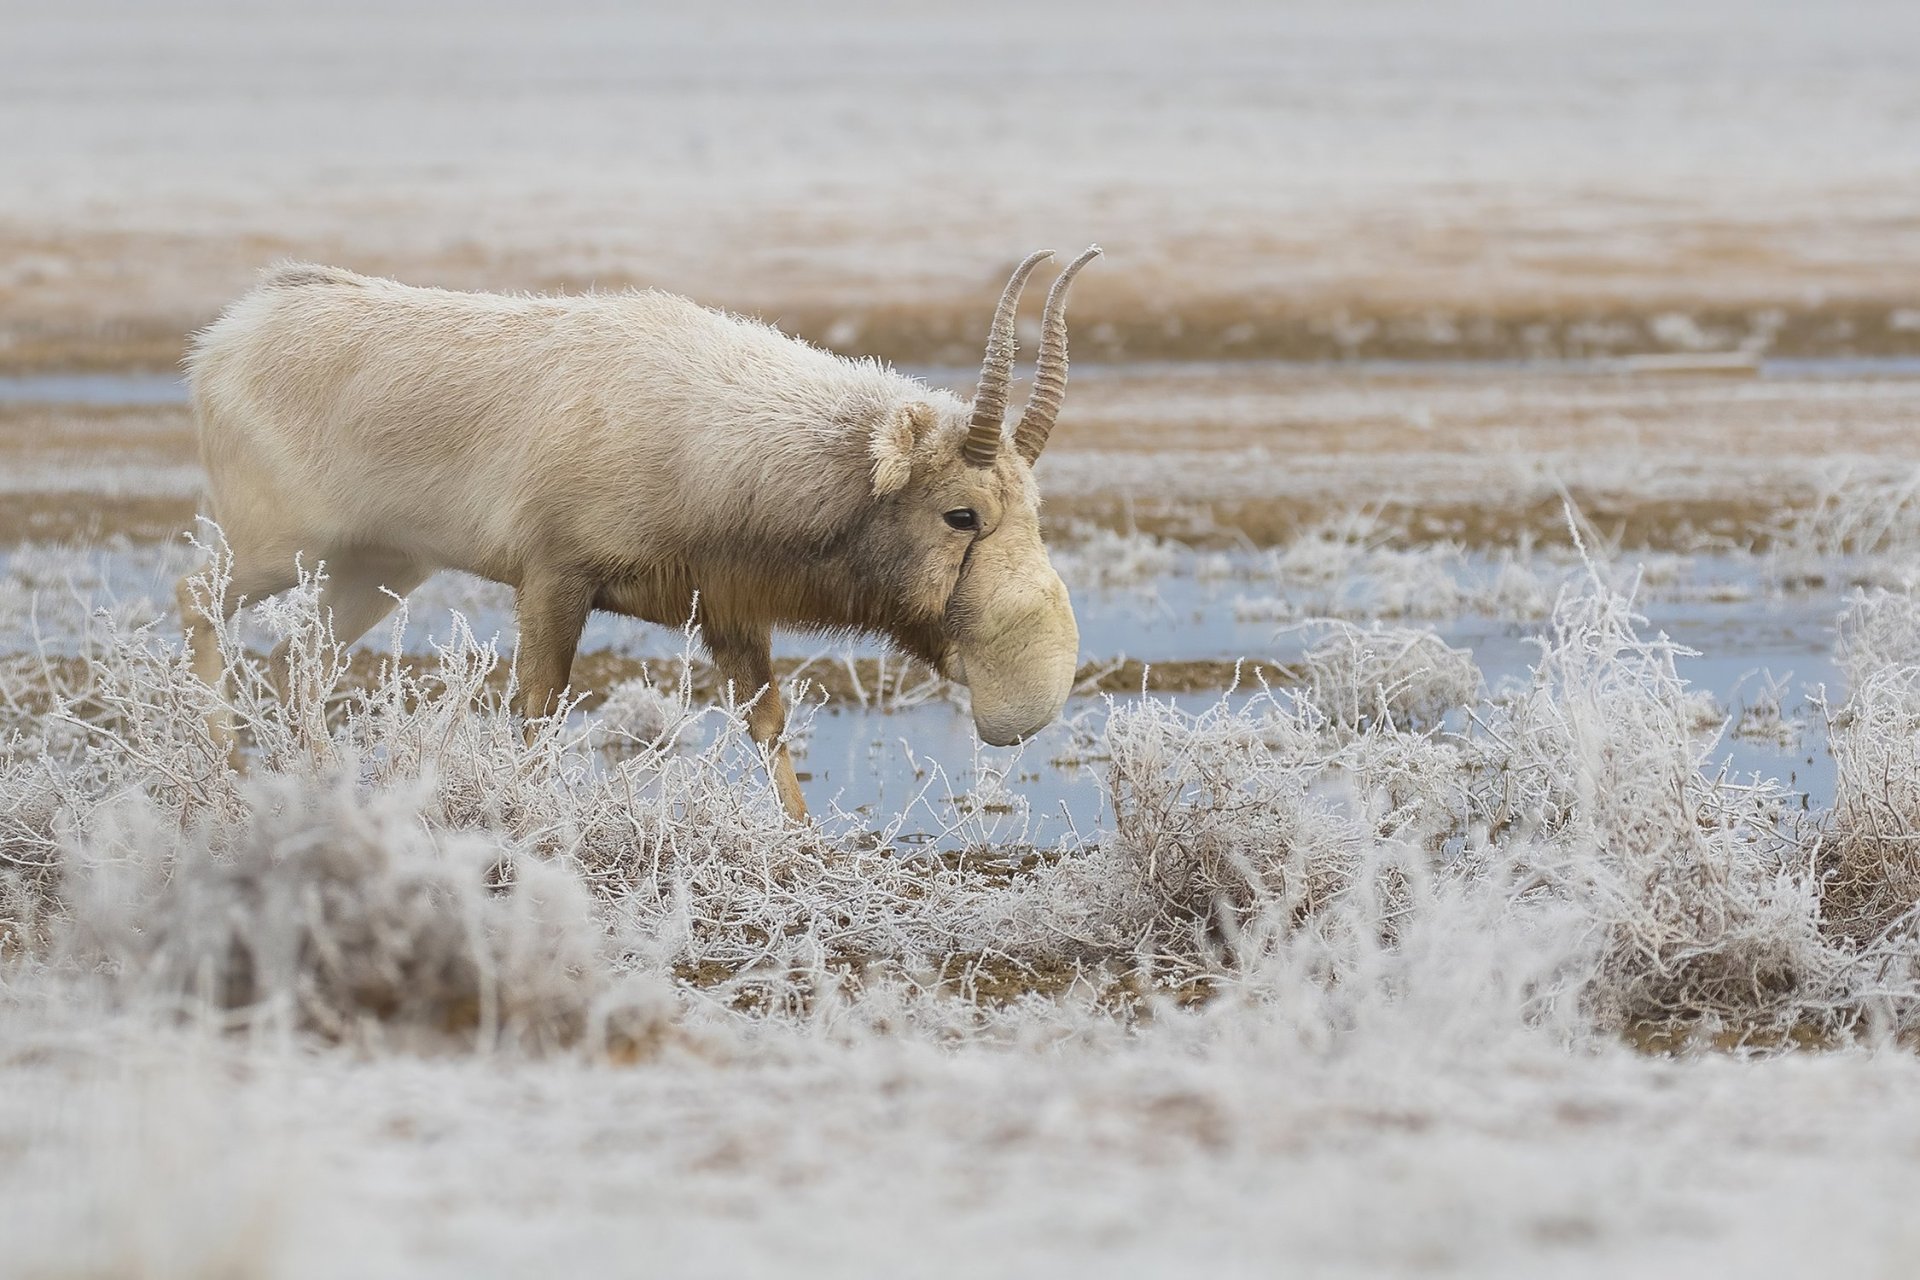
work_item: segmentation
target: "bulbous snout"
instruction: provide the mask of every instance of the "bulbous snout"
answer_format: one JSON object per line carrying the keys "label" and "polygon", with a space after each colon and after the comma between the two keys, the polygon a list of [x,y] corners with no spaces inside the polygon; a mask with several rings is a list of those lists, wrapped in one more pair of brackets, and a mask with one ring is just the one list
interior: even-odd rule
{"label": "bulbous snout", "polygon": [[982,741],[995,746],[1012,745],[1032,737],[1058,718],[1074,685],[1078,655],[1078,631],[1066,589],[1049,565],[1043,580],[1024,593],[1017,605],[1006,601],[993,613],[990,626],[959,644],[959,658],[970,693],[975,729]]}

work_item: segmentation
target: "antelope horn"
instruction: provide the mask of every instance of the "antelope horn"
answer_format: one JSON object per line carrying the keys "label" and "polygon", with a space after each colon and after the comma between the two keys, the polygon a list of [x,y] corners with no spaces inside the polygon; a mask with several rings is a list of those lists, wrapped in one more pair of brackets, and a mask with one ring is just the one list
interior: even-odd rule
{"label": "antelope horn", "polygon": [[1062,406],[1068,371],[1066,311],[1067,294],[1073,279],[1080,269],[1102,252],[1098,245],[1090,247],[1064,269],[1049,290],[1044,313],[1034,388],[1015,431],[1014,440],[1017,451],[1031,466],[1044,449]]}
{"label": "antelope horn", "polygon": [[1026,257],[1012,273],[996,309],[976,392],[968,435],[961,450],[968,465],[985,468],[993,464],[1001,445],[1007,397],[1017,346],[1015,319],[1019,301],[1025,282],[1038,264],[1052,256],[1052,251],[1038,251]]}

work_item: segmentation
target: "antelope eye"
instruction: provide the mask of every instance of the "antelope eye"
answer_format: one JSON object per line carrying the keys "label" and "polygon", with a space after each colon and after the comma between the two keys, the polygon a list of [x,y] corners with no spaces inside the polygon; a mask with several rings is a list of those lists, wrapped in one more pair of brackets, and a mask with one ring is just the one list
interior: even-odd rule
{"label": "antelope eye", "polygon": [[971,508],[959,508],[944,513],[944,518],[947,524],[952,528],[959,531],[975,531],[978,527],[978,514]]}

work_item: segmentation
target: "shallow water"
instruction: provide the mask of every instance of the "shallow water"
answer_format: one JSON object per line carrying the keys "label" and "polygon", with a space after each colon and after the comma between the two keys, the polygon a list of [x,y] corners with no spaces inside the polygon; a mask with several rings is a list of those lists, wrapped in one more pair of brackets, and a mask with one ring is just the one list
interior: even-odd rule
{"label": "shallow water", "polygon": [[[981,747],[963,710],[943,701],[883,713],[838,703],[816,711],[800,762],[813,805],[859,812],[881,827],[899,815],[909,838],[958,846],[977,841],[1053,843],[1065,834],[1098,830],[1107,818],[1094,768],[1055,762],[1083,759],[1106,716],[1107,700],[1089,697],[1070,704],[1066,718],[1020,750]],[[1806,699],[1823,687],[1839,699],[1844,685],[1833,658],[1836,592],[1778,593],[1768,590],[1753,557],[1699,557],[1640,595],[1644,637],[1664,636],[1696,654],[1676,660],[1681,675],[1713,697],[1732,724],[1776,682],[1784,715],[1813,721]],[[1283,624],[1242,615],[1235,602],[1267,590],[1260,559],[1245,554],[1212,561],[1217,577],[1199,579],[1188,562],[1134,587],[1075,591],[1084,663],[1134,657],[1152,663],[1197,659],[1251,660],[1291,666],[1326,632],[1312,619]],[[19,575],[53,599],[77,594],[95,600],[164,601],[189,557],[177,548],[133,547],[38,563],[0,552],[0,574]],[[452,609],[466,614],[476,635],[510,651],[513,632],[510,591],[456,575],[443,575],[409,598],[405,648],[422,655],[448,633]],[[1431,629],[1449,645],[1471,651],[1490,694],[1527,679],[1546,620],[1464,614],[1390,624]],[[1812,724],[1790,745],[1728,737],[1709,756],[1714,767],[1779,778],[1818,809],[1832,793],[1835,766]],[[611,651],[638,658],[674,658],[689,651],[688,636],[678,631],[599,614],[586,629],[582,652]],[[826,659],[883,654],[883,646],[780,632],[775,651],[781,657]],[[55,651],[71,651],[70,630],[43,607],[32,618]],[[1544,581],[1577,573],[1563,564],[1533,565]],[[1176,699],[1189,707],[1207,706],[1221,693],[1201,691]],[[977,809],[981,798],[1010,802],[1012,811]],[[21,620],[7,648],[24,648],[26,620]],[[1470,558],[1467,573],[1482,573],[1489,562]],[[385,645],[389,636],[381,628],[366,643]]]}
{"label": "shallow water", "polygon": [[941,702],[885,713],[850,708],[818,711],[807,726],[795,763],[810,804],[818,813],[836,809],[856,818],[861,828],[885,830],[897,823],[894,840],[904,847],[962,848],[979,844],[1051,846],[1076,833],[1090,839],[1110,821],[1102,792],[1103,762],[1086,759],[1108,710],[1104,698],[1071,703],[1063,719],[1020,748],[990,748],[979,743],[965,711]]}
{"label": "shallow water", "polygon": [[[1110,822],[1099,780],[1105,764],[1088,760],[1111,706],[1127,698],[1076,698],[1061,721],[1021,749],[998,749],[980,746],[962,709],[943,703],[884,713],[847,708],[819,712],[797,767],[812,774],[806,790],[816,808],[831,803],[884,822],[899,813],[909,844],[931,839],[946,847],[986,840],[1050,845],[1066,834],[1096,832]],[[1769,691],[1767,677],[1785,684],[1779,696],[1783,717],[1802,721],[1799,734],[1787,742],[1722,734],[1707,753],[1705,769],[1778,780],[1809,809],[1825,808],[1834,793],[1836,769],[1808,694],[1823,685],[1838,700],[1844,687],[1832,658],[1831,619],[1823,609],[1720,612],[1661,611],[1645,634],[1661,633],[1702,653],[1676,661],[1680,672],[1694,688],[1712,693],[1730,728]],[[1539,651],[1532,639],[1541,633],[1486,619],[1463,619],[1434,628],[1452,646],[1470,648],[1490,690],[1525,681]],[[1016,806],[1013,813],[980,815],[974,826],[963,821],[985,773],[991,796],[1004,790]],[[1223,696],[1242,703],[1249,693],[1154,694],[1197,711]],[[1298,658],[1306,643],[1299,636],[1266,652],[1284,660]]]}
{"label": "shallow water", "polygon": [[[1257,374],[1317,373],[1335,369],[1364,379],[1367,375],[1494,376],[1564,376],[1624,372],[1616,359],[1355,360],[1334,362],[1255,359],[1244,361],[1196,360],[1187,361],[1143,360],[1115,364],[1081,361],[1072,368],[1076,382],[1149,377],[1164,380],[1205,380]],[[110,406],[183,404],[187,398],[186,385],[178,374],[167,372],[108,372],[0,375],[0,404],[53,404]],[[1920,355],[1810,358],[1762,358],[1752,376],[1782,380],[1840,380],[1920,377]],[[900,364],[897,371],[963,394],[972,388],[979,370],[973,366]],[[1662,378],[1715,375],[1642,373],[1632,376]]]}
{"label": "shallow water", "polygon": [[[884,820],[899,812],[907,838],[960,846],[981,839],[1052,844],[1065,834],[1094,832],[1107,824],[1098,763],[1083,760],[1098,739],[1112,700],[1088,697],[1070,704],[1064,720],[1019,751],[980,747],[962,710],[943,702],[885,714],[846,707],[817,714],[801,768],[814,774],[807,791],[817,806],[828,801]],[[1675,585],[1682,598],[1651,598],[1642,605],[1644,638],[1664,637],[1694,654],[1676,657],[1677,671],[1695,688],[1711,694],[1731,731],[1747,709],[1777,694],[1783,718],[1801,723],[1786,742],[1723,732],[1706,755],[1707,769],[1778,779],[1809,808],[1824,808],[1835,787],[1835,768],[1809,697],[1824,689],[1837,701],[1845,687],[1833,655],[1838,600],[1827,594],[1774,595],[1761,589],[1753,562],[1714,557],[1694,569],[1742,599],[1700,599],[1700,581]],[[1128,655],[1161,661],[1198,658],[1298,663],[1325,628],[1312,622],[1285,626],[1239,618],[1231,605],[1243,585],[1174,574],[1135,590],[1084,593],[1077,599],[1086,661]],[[1539,654],[1547,622],[1471,615],[1412,624],[1433,629],[1448,645],[1471,650],[1489,693],[1525,683]],[[984,828],[961,822],[985,772],[996,797],[1003,786],[1016,812],[980,815]],[[1182,706],[1197,710],[1224,696],[1241,703],[1250,694],[1203,692],[1173,697]],[[790,638],[783,643],[789,653],[812,652]]]}
{"label": "shallow water", "polygon": [[19,404],[58,404],[107,406],[180,404],[187,400],[186,385],[179,375],[171,373],[61,373],[0,376],[0,403]]}

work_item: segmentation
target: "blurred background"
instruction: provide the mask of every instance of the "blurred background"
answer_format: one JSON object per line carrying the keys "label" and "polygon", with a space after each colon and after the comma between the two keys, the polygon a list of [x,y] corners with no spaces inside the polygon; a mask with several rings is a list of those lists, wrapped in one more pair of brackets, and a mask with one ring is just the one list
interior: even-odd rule
{"label": "blurred background", "polygon": [[1538,358],[1726,348],[1812,357],[1920,353],[1920,7],[1902,3],[1313,3],[793,5],[760,0],[705,6],[584,3],[5,2],[0,15],[0,371],[173,367],[185,336],[275,258],[312,258],[425,283],[531,289],[656,284],[761,314],[837,348],[909,361],[972,363],[1004,269],[1032,246],[1108,248],[1077,297],[1082,358]]}

